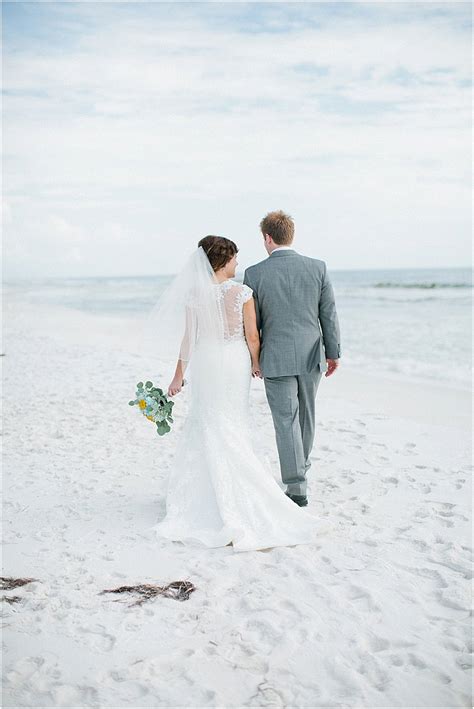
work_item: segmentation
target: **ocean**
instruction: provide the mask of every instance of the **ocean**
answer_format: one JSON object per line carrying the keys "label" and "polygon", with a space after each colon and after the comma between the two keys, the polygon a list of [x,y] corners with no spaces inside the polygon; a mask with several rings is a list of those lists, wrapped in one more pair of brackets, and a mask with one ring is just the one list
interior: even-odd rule
{"label": "ocean", "polygon": [[[442,383],[465,389],[470,389],[472,372],[472,271],[468,268],[440,269],[330,270],[329,274],[333,285],[341,330],[341,365],[373,374]],[[3,300],[20,299],[26,302],[55,305],[95,314],[119,317],[147,314],[172,276],[152,276],[47,278],[26,280],[4,280],[3,285]],[[241,280],[243,274],[237,274],[236,279]]]}

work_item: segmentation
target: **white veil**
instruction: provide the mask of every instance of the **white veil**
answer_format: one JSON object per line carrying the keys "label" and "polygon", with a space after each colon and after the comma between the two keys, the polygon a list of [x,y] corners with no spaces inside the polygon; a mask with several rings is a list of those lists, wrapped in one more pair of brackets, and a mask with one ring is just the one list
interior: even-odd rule
{"label": "white veil", "polygon": [[224,337],[227,330],[226,315],[219,296],[219,283],[203,247],[198,247],[190,256],[181,271],[166,288],[144,321],[141,342],[143,351],[153,358],[153,365],[160,378],[158,385],[166,392],[173,376],[178,358],[182,360],[183,371],[186,370],[186,382],[192,382],[192,389],[202,397],[212,388],[216,394],[219,389],[224,363]]}

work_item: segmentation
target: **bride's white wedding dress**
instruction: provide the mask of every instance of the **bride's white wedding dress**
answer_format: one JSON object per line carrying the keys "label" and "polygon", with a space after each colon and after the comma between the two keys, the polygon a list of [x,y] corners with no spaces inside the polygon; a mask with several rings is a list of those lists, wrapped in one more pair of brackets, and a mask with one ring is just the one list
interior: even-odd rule
{"label": "bride's white wedding dress", "polygon": [[305,509],[290,500],[254,451],[251,440],[249,397],[251,378],[251,358],[244,335],[243,320],[243,304],[253,295],[250,288],[230,279],[214,286],[226,317],[224,368],[219,369],[217,349],[211,344],[199,341],[192,355],[191,373],[216,369],[215,387],[209,387],[207,378],[203,384],[197,375],[192,380],[193,393],[188,413],[176,449],[168,481],[165,519],[152,527],[159,536],[183,542],[196,542],[209,547],[225,546],[232,542],[234,551],[245,551],[312,542],[316,541],[323,525]]}

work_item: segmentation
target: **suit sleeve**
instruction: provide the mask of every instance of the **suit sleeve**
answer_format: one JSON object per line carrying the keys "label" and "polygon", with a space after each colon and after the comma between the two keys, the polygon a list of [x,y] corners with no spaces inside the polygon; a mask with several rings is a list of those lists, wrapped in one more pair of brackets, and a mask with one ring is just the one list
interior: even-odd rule
{"label": "suit sleeve", "polygon": [[336,308],[335,298],[333,288],[327,270],[325,262],[324,267],[322,284],[319,303],[319,319],[322,331],[326,358],[333,359],[337,359],[341,356],[340,333],[340,328]]}
{"label": "suit sleeve", "polygon": [[249,269],[247,269],[244,274],[243,284],[249,287],[253,292],[253,296],[255,305],[256,313],[256,323],[257,329],[261,337],[261,319],[258,298],[253,280],[249,273]]}

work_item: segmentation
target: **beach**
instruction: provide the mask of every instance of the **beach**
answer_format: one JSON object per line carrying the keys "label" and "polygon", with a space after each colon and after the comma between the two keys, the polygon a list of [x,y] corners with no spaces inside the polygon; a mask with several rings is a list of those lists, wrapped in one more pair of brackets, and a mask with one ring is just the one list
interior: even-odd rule
{"label": "beach", "polygon": [[[330,528],[317,543],[235,554],[231,547],[204,549],[158,539],[149,528],[164,515],[166,476],[187,407],[186,389],[176,401],[174,431],[162,438],[128,401],[134,398],[136,382],[150,379],[162,385],[162,365],[141,351],[138,316],[111,317],[57,306],[10,300],[4,306],[3,390],[4,398],[4,576],[38,579],[3,595],[20,595],[18,603],[3,603],[3,707],[471,707],[470,598],[471,542],[471,402],[468,390],[448,381],[419,381],[372,371],[371,361],[346,368],[343,358],[334,376],[322,379],[318,392],[316,436],[308,478],[310,510]],[[273,428],[262,381],[252,380],[251,397],[256,446],[279,479]],[[132,598],[99,593],[124,584],[153,583],[162,585],[188,579],[197,588],[185,602],[159,596],[134,607]]]}

